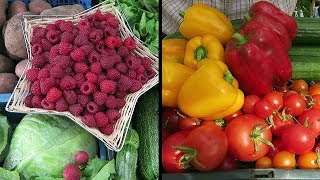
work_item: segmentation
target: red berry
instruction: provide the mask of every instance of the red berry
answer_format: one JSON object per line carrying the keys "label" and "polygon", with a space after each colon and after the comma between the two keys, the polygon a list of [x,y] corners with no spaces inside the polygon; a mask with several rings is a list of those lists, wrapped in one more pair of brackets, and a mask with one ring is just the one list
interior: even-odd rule
{"label": "red berry", "polygon": [[105,101],[105,106],[110,109],[115,109],[116,108],[118,103],[116,98],[113,96],[111,95],[107,97]]}
{"label": "red berry", "polygon": [[69,44],[73,43],[74,39],[75,39],[75,35],[71,32],[63,32],[61,35],[61,42],[64,43],[71,43]]}
{"label": "red berry", "polygon": [[84,52],[79,48],[74,50],[73,50],[70,55],[72,59],[76,62],[83,62],[84,60],[84,56],[85,58]]}
{"label": "red berry", "polygon": [[95,120],[94,116],[92,115],[83,115],[85,116],[81,117],[82,122],[87,126],[90,127],[96,127],[97,126]]}
{"label": "red berry", "polygon": [[99,112],[94,115],[96,122],[97,127],[102,127],[108,124],[109,121],[107,116],[106,114],[102,112]]}
{"label": "red berry", "polygon": [[76,116],[80,116],[81,115],[83,111],[83,107],[81,105],[77,104],[74,104],[69,106],[69,111],[72,115]]}
{"label": "red berry", "polygon": [[54,77],[55,78],[62,78],[64,76],[64,72],[62,68],[58,66],[55,66],[51,68],[50,71],[50,76]]}
{"label": "red berry", "polygon": [[63,172],[63,176],[65,180],[80,180],[81,176],[81,172],[79,167],[73,164],[69,164],[64,168]]}
{"label": "red berry", "polygon": [[94,92],[95,90],[95,85],[92,83],[88,82],[84,82],[81,86],[81,87],[80,89],[82,94],[87,95],[88,95]]}
{"label": "red berry", "polygon": [[41,107],[41,102],[43,98],[44,97],[40,96],[36,95],[37,96],[33,96],[31,102],[32,106],[35,108],[41,108],[42,106]]}
{"label": "red berry", "polygon": [[42,68],[46,65],[46,61],[43,57],[42,55],[35,55],[32,60],[31,62],[32,66],[32,67],[37,68]]}
{"label": "red berry", "polygon": [[63,90],[71,90],[75,88],[76,88],[76,82],[74,78],[70,76],[65,76],[61,79],[60,84],[60,88]]}
{"label": "red berry", "polygon": [[40,82],[41,81],[37,80],[31,84],[30,90],[33,95],[42,95],[40,86]]}
{"label": "red berry", "polygon": [[94,43],[97,43],[101,41],[103,37],[103,32],[104,34],[103,30],[98,29],[94,29],[96,30],[91,31],[89,35],[89,40]]}
{"label": "red berry", "polygon": [[114,91],[115,91],[115,90],[117,86],[116,82],[115,82],[111,80],[105,80],[100,83],[100,88],[101,92],[106,93],[110,93]]}
{"label": "red berry", "polygon": [[125,106],[126,102],[124,98],[117,98],[116,101],[117,99],[117,104],[116,109],[120,110],[122,108]]}
{"label": "red berry", "polygon": [[33,82],[37,80],[38,78],[38,76],[39,70],[35,68],[33,68],[29,69],[26,73],[26,78],[28,81]]}
{"label": "red berry", "polygon": [[24,101],[25,105],[26,106],[32,108],[30,107],[34,107],[32,105],[32,101],[33,95],[28,95],[25,99]]}
{"label": "red berry", "polygon": [[61,98],[62,94],[62,93],[58,88],[54,87],[52,87],[48,92],[46,96],[46,98],[48,102],[52,102],[53,103],[57,101]]}
{"label": "red berry", "polygon": [[81,95],[78,95],[77,103],[81,105],[82,107],[86,107],[86,106],[89,101],[89,99],[87,95],[79,94]]}
{"label": "red berry", "polygon": [[108,110],[107,110],[106,114],[108,117],[110,125],[111,124],[115,124],[121,116],[120,112],[114,109],[110,109]]}
{"label": "red berry", "polygon": [[[74,44],[79,47],[86,45],[88,45],[90,43],[87,36],[83,34],[79,34],[74,40]],[[89,33],[91,32],[89,31],[88,31]]]}
{"label": "red berry", "polygon": [[121,46],[117,49],[117,53],[123,58],[124,58],[130,54],[128,48],[125,46]]}
{"label": "red berry", "polygon": [[77,85],[77,88],[81,88],[82,85],[85,81],[85,76],[83,74],[79,73],[77,74],[75,74],[74,77],[75,80]]}
{"label": "red berry", "polygon": [[133,80],[132,86],[130,87],[129,92],[133,93],[140,90],[141,89],[143,85],[142,82],[141,82],[137,80]]}
{"label": "red berry", "polygon": [[89,54],[88,59],[90,64],[97,62],[99,62],[100,58],[99,52],[98,54],[96,51],[93,51]]}
{"label": "red berry", "polygon": [[155,72],[150,66],[148,69],[147,67],[144,73],[144,75],[148,78],[146,79],[150,79],[154,77],[155,76]]}
{"label": "red berry", "polygon": [[63,112],[68,110],[68,106],[69,106],[65,99],[64,98],[60,98],[56,103],[55,106],[55,110],[59,112]]}
{"label": "red berry", "polygon": [[86,64],[87,63],[81,62],[77,62],[79,63],[75,63],[74,67],[74,71],[77,73],[86,73],[87,72],[89,68]]}
{"label": "red berry", "polygon": [[127,65],[130,69],[134,69],[134,70],[138,69],[141,65],[141,59],[136,57],[132,55],[128,55],[125,59],[125,61]]}
{"label": "red berry", "polygon": [[56,80],[52,77],[47,77],[49,78],[44,78],[40,79],[40,89],[42,94],[47,94],[51,88],[55,86]]}
{"label": "red berry", "polygon": [[130,37],[129,37],[125,39],[124,42],[124,47],[125,45],[128,49],[130,51],[134,50],[136,47],[136,42]]}
{"label": "red berry", "polygon": [[86,108],[86,109],[89,113],[94,114],[98,112],[98,105],[94,102],[90,101],[92,102],[87,103]]}
{"label": "red berry", "polygon": [[50,77],[50,68],[45,67],[47,68],[43,68],[39,71],[38,75],[38,79],[46,78]]}
{"label": "red berry", "polygon": [[121,91],[126,91],[130,89],[133,83],[133,80],[132,80],[126,76],[122,75],[121,76],[118,82],[118,89]]}
{"label": "red berry", "polygon": [[94,92],[93,97],[95,103],[99,106],[100,106],[104,105],[105,101],[107,97],[107,96],[106,94],[99,91],[95,91],[97,92]]}
{"label": "red berry", "polygon": [[31,50],[32,54],[32,55],[36,56],[34,55],[40,55],[43,51],[42,46],[41,45],[37,43],[38,44],[35,44],[33,45]]}
{"label": "red berry", "polygon": [[53,30],[49,30],[46,35],[46,37],[49,42],[53,44],[55,44],[59,43],[60,39],[59,38],[60,32],[58,31]]}
{"label": "red berry", "polygon": [[113,133],[114,129],[114,127],[112,125],[108,124],[107,125],[101,128],[98,129],[104,134],[107,135],[111,135]]}
{"label": "red berry", "polygon": [[111,80],[118,80],[119,79],[121,74],[120,73],[117,69],[113,68],[109,69],[107,72],[107,76],[106,77]]}
{"label": "red berry", "polygon": [[90,82],[91,83],[96,83],[97,81],[97,75],[91,72],[89,72],[84,76],[86,77],[86,81]]}
{"label": "red berry", "polygon": [[91,64],[89,68],[91,72],[97,74],[101,74],[102,68],[101,69],[101,64],[99,62],[95,62]]}
{"label": "red berry", "polygon": [[121,73],[124,74],[126,74],[128,70],[128,65],[127,67],[126,63],[121,62],[121,63],[116,64],[115,68]]}
{"label": "red berry", "polygon": [[59,54],[64,55],[68,55],[73,51],[73,47],[72,44],[66,43],[60,43],[59,46]]}
{"label": "red berry", "polygon": [[88,156],[87,152],[83,151],[78,151],[75,155],[75,162],[80,165],[83,165],[87,164],[87,163],[89,159],[89,154]]}
{"label": "red berry", "polygon": [[75,91],[71,90],[69,91],[65,90],[64,92],[63,90],[63,95],[66,101],[69,105],[76,104],[77,100],[77,93],[76,95]]}
{"label": "red berry", "polygon": [[55,108],[55,104],[51,102],[48,102],[47,99],[43,99],[41,102],[41,105],[43,109],[49,110],[53,110]]}

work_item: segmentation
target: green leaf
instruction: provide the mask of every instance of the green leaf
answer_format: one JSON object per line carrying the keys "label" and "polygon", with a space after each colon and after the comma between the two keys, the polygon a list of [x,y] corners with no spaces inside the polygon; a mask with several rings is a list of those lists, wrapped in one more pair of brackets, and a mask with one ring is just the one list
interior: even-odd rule
{"label": "green leaf", "polygon": [[99,158],[96,157],[90,161],[83,172],[83,173],[86,177],[91,178],[95,177],[99,172],[108,162],[107,160],[103,160]]}
{"label": "green leaf", "polygon": [[115,174],[116,173],[115,168],[115,161],[114,159],[110,161],[99,171],[99,173],[97,175],[92,178],[92,180],[95,180],[108,179],[111,174]]}
{"label": "green leaf", "polygon": [[0,167],[0,179],[3,180],[20,180],[20,177],[18,172],[14,171],[10,171]]}
{"label": "green leaf", "polygon": [[146,29],[147,33],[151,34],[155,33],[155,23],[156,23],[155,19],[153,19],[149,20],[146,24]]}
{"label": "green leaf", "polygon": [[149,50],[154,53],[156,54],[160,53],[158,51],[158,47],[156,47],[152,45],[148,45]]}
{"label": "green leaf", "polygon": [[138,30],[137,31],[137,26],[140,24],[135,24],[133,30],[134,35],[138,38],[140,39],[140,34]]}
{"label": "green leaf", "polygon": [[145,36],[147,32],[146,31],[146,25],[147,21],[146,14],[144,11],[141,17],[139,25],[139,29],[138,29],[141,36],[143,37]]}

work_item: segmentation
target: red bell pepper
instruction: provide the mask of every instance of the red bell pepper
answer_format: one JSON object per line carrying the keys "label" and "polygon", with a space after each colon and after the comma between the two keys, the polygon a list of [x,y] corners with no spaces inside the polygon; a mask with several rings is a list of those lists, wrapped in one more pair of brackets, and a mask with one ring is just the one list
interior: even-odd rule
{"label": "red bell pepper", "polygon": [[274,31],[265,28],[249,29],[245,28],[234,34],[232,39],[227,43],[225,53],[226,59],[226,63],[236,79],[239,81],[240,88],[247,94],[254,94],[260,96],[264,95],[272,91],[274,87],[279,87],[284,85],[291,79],[292,73],[292,67],[287,50],[283,48],[281,41],[278,36]]}
{"label": "red bell pepper", "polygon": [[273,4],[267,1],[259,1],[251,6],[249,10],[250,17],[251,16],[253,16],[258,13],[263,12],[268,14],[273,17],[276,21],[280,22],[287,30],[292,40],[297,34],[298,27],[296,21],[290,16],[277,7]]}

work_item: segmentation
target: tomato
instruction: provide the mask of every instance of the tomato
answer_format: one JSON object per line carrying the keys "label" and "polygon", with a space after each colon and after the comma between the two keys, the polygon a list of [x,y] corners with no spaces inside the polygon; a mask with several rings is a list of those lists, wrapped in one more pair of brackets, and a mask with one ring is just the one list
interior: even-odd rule
{"label": "tomato", "polygon": [[273,161],[273,164],[274,168],[287,169],[295,169],[296,164],[296,160],[294,154],[291,153],[287,151],[279,151],[274,157],[272,161]]}
{"label": "tomato", "polygon": [[286,85],[285,85],[281,87],[276,87],[275,89],[276,91],[281,93],[282,94],[288,92],[290,90],[288,86]]}
{"label": "tomato", "polygon": [[301,79],[298,80],[295,80],[292,85],[291,88],[293,90],[297,92],[298,93],[300,93],[302,91],[308,90],[308,88],[309,88],[307,83],[305,83],[307,82]]}
{"label": "tomato", "polygon": [[300,169],[318,169],[319,167],[318,162],[317,164],[318,157],[316,153],[312,151],[308,152],[304,154],[302,154],[298,156],[297,165]]}
{"label": "tomato", "polygon": [[293,94],[298,94],[298,93],[292,90],[288,91],[287,92],[283,94],[283,100],[284,100],[289,96]]}
{"label": "tomato", "polygon": [[267,168],[271,168],[273,167],[272,160],[268,157],[264,156],[260,158],[256,161],[255,168],[262,169]]}
{"label": "tomato", "polygon": [[264,156],[266,156],[272,159],[275,155],[277,153],[280,151],[286,150],[285,149],[285,148],[280,137],[276,137],[272,139],[272,143],[274,146],[274,150],[273,148],[269,148],[269,150],[267,154]]}
{"label": "tomato", "polygon": [[181,118],[177,113],[178,109],[174,108],[165,108],[162,114],[162,121],[164,128],[168,130],[168,132],[172,133],[176,132],[179,128],[179,119]]}
{"label": "tomato", "polygon": [[179,164],[180,157],[181,158],[184,154],[183,152],[172,147],[173,146],[180,146],[184,143],[186,138],[189,134],[189,131],[179,131],[167,137],[167,138],[162,145],[162,164],[165,171],[169,173],[174,173],[185,172],[185,166],[181,164]]}
{"label": "tomato", "polygon": [[244,103],[242,107],[243,112],[247,114],[249,114],[254,113],[254,112],[253,108],[258,101],[260,101],[260,97],[259,97],[255,95],[249,95],[244,98]]}
{"label": "tomato", "polygon": [[223,128],[225,123],[223,119],[219,119],[215,120],[203,120],[201,123],[201,125],[210,125],[215,126],[222,129]]}
{"label": "tomato", "polygon": [[282,131],[286,125],[294,124],[294,120],[292,116],[288,113],[287,113],[285,109],[284,109],[281,114],[279,113],[275,114],[273,117],[273,121],[274,125],[271,129],[273,135],[276,136],[280,136]]}
{"label": "tomato", "polygon": [[286,150],[294,154],[303,154],[308,152],[312,149],[315,144],[315,137],[312,131],[308,128],[300,124],[292,124],[285,127],[282,132],[281,138]]}
{"label": "tomato", "polygon": [[[272,140],[272,134],[270,129],[268,129],[268,125],[265,120],[253,114],[244,114],[233,119],[226,127],[225,132],[229,140],[229,150],[232,156],[240,161],[249,162],[255,161],[263,156],[267,153],[269,149],[269,145],[266,144],[259,139],[263,139],[270,143]],[[257,145],[256,147],[254,141],[257,141]],[[261,130],[262,132],[258,131]]]}
{"label": "tomato", "polygon": [[161,139],[163,144],[164,140],[165,142],[165,140],[170,134],[167,130],[163,129],[162,130],[162,139]]}
{"label": "tomato", "polygon": [[210,171],[216,168],[220,165],[228,151],[228,140],[226,135],[221,129],[214,126],[201,126],[192,130],[188,136],[182,146],[189,152],[188,156],[192,158],[191,164],[199,171]]}
{"label": "tomato", "polygon": [[312,131],[316,137],[320,135],[320,110],[314,110],[310,109],[312,110],[307,110],[302,113],[299,117],[298,120],[300,124],[303,124],[312,130]]}
{"label": "tomato", "polygon": [[290,110],[292,115],[294,116],[298,116],[303,113],[307,106],[306,102],[303,97],[299,94],[292,94],[290,95],[284,99],[284,107],[285,107],[289,110]]}
{"label": "tomato", "polygon": [[311,105],[312,108],[310,109],[316,109],[320,110],[320,94],[315,94],[317,95],[312,96],[313,101]]}
{"label": "tomato", "polygon": [[202,120],[195,118],[183,118],[185,119],[181,119],[179,122],[179,129],[182,130],[191,130],[195,128],[196,127],[200,126]]}
{"label": "tomato", "polygon": [[267,94],[264,96],[264,100],[265,99],[269,102],[270,102],[274,110],[280,110],[283,106],[283,98],[281,93],[277,92],[272,92]]}
{"label": "tomato", "polygon": [[239,169],[239,166],[236,160],[227,153],[222,162],[217,169],[218,170],[224,171],[228,170],[232,170]]}
{"label": "tomato", "polygon": [[243,114],[241,110],[239,110],[233,114],[223,118],[227,123],[229,122],[236,117],[237,117]]}
{"label": "tomato", "polygon": [[313,96],[317,94],[320,94],[320,85],[315,85],[317,86],[310,87],[309,91],[309,95]]}
{"label": "tomato", "polygon": [[271,103],[265,99],[262,99],[256,103],[254,107],[254,111],[256,115],[264,119],[270,116],[273,112],[273,108]]}

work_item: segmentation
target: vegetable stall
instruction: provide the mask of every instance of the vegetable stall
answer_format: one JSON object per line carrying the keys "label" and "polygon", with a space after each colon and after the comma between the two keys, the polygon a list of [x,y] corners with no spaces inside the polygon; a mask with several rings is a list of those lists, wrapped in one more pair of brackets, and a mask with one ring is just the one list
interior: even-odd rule
{"label": "vegetable stall", "polygon": [[164,179],[269,179],[320,179],[318,171],[313,171],[320,168],[319,140],[320,130],[319,118],[320,114],[319,58],[318,54],[320,42],[318,36],[319,19],[311,17],[292,17],[268,1],[260,1],[253,4],[244,15],[242,19],[232,20],[215,8],[202,3],[196,3],[188,7],[186,11],[180,14],[183,18],[177,33],[165,37],[162,41],[162,144],[162,167]]}

